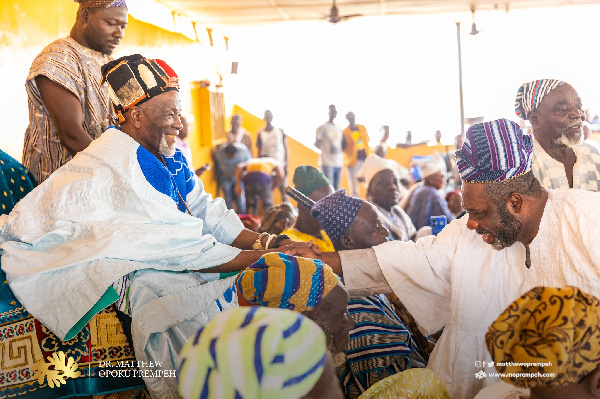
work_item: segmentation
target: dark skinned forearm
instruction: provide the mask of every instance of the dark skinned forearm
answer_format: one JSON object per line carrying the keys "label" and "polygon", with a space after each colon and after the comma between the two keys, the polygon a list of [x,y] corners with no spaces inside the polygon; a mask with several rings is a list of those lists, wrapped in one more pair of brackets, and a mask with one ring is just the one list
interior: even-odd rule
{"label": "dark skinned forearm", "polygon": [[91,136],[83,129],[83,114],[81,105],[78,98],[71,92],[64,87],[44,76],[40,75],[35,78],[36,84],[42,98],[43,103],[56,127],[58,132],[58,137],[62,145],[66,147],[70,154],[74,155],[80,151],[84,150],[93,140]]}
{"label": "dark skinned forearm", "polygon": [[322,252],[319,257],[323,262],[331,267],[334,273],[343,278],[343,270],[341,266],[341,260],[337,252]]}

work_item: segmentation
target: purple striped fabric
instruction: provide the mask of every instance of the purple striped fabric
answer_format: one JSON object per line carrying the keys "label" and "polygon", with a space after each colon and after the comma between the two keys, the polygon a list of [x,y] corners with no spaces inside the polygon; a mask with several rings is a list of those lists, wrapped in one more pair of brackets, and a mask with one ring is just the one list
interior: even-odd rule
{"label": "purple striped fabric", "polygon": [[520,175],[530,170],[532,163],[532,137],[523,134],[518,124],[505,118],[474,125],[469,128],[466,134],[466,138],[462,148],[456,152],[457,167],[462,180],[471,183],[485,183],[503,181]]}

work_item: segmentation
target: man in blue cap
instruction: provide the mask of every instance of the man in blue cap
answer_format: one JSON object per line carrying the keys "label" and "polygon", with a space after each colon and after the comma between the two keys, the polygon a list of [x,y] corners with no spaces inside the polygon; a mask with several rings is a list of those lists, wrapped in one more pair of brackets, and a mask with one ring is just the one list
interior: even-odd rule
{"label": "man in blue cap", "polygon": [[596,244],[600,232],[600,194],[578,190],[545,190],[531,172],[532,154],[532,138],[524,135],[516,123],[501,119],[472,126],[468,131],[464,145],[456,154],[459,172],[463,182],[463,205],[469,216],[450,222],[439,235],[422,238],[415,243],[389,242],[364,250],[343,251],[332,254],[323,253],[319,257],[345,278],[344,282],[351,295],[370,295],[376,293],[395,293],[421,326],[430,334],[446,326],[429,360],[428,367],[438,374],[454,398],[471,398],[485,386],[496,382],[497,378],[476,379],[476,374],[482,370],[480,361],[492,362],[485,343],[485,331],[498,315],[517,297],[535,286],[544,285],[558,286],[571,285],[581,287],[594,296],[600,295],[600,247]]}

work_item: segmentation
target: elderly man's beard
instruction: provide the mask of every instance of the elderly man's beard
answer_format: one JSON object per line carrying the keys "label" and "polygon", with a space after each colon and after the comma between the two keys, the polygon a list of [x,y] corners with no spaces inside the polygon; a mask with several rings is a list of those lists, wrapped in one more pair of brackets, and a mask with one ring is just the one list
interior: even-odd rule
{"label": "elderly man's beard", "polygon": [[582,120],[579,119],[560,129],[561,133],[559,137],[553,140],[553,144],[557,146],[576,147],[574,146],[580,145],[584,139],[583,130],[579,135],[574,137],[570,137],[566,135],[567,130],[571,128],[582,124]]}
{"label": "elderly man's beard", "polygon": [[[507,210],[506,205],[502,205],[496,208],[500,219],[501,229],[497,232],[492,234],[494,235],[494,242],[490,244],[493,248],[498,251],[511,246],[517,241],[517,238],[522,228],[522,223],[513,215]],[[482,234],[491,233],[484,229],[479,228],[475,232]]]}
{"label": "elderly man's beard", "polygon": [[176,149],[174,143],[171,148],[168,143],[166,138],[166,134],[163,133],[161,137],[159,148],[160,153],[166,156],[173,156],[175,153]]}
{"label": "elderly man's beard", "polygon": [[346,362],[346,356],[344,351],[338,353],[333,343],[335,339],[334,334],[325,328],[323,331],[326,337],[326,346],[330,353],[332,354],[334,362],[336,368],[345,364]]}

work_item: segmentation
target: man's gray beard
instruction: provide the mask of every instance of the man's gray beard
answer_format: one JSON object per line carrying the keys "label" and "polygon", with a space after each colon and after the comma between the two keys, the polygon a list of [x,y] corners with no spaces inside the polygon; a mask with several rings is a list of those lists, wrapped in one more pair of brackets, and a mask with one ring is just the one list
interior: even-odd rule
{"label": "man's gray beard", "polygon": [[175,153],[176,149],[174,143],[172,147],[169,147],[168,143],[166,139],[166,135],[163,133],[161,137],[159,148],[160,153],[166,156],[173,156]]}
{"label": "man's gray beard", "polygon": [[333,356],[334,364],[336,368],[345,364],[346,362],[346,356],[344,352],[340,352],[340,353],[333,354]]}
{"label": "man's gray beard", "polygon": [[[571,125],[563,128],[561,134],[558,138],[554,139],[552,143],[556,146],[562,146],[571,147],[571,148],[579,145],[583,143],[584,138],[583,131],[581,133],[577,138],[570,138],[566,136],[565,131],[571,127]],[[580,121],[574,125],[580,124],[582,122]]]}

